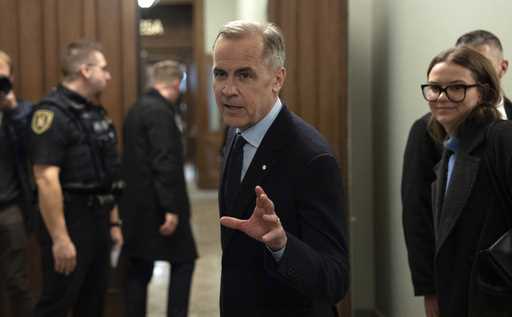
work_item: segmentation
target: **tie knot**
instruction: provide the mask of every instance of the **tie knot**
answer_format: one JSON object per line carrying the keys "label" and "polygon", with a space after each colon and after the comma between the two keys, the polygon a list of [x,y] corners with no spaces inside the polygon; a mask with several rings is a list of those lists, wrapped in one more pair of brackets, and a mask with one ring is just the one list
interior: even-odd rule
{"label": "tie knot", "polygon": [[240,151],[244,148],[243,147],[247,142],[243,136],[239,133],[236,133],[235,137],[234,146],[234,150],[236,151]]}

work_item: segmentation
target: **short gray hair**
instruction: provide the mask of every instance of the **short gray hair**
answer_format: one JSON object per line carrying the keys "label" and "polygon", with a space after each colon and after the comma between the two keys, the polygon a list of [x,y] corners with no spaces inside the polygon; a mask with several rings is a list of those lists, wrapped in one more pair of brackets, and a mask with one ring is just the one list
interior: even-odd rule
{"label": "short gray hair", "polygon": [[182,66],[178,62],[171,60],[165,60],[156,63],[152,65],[148,68],[148,85],[149,87],[153,86],[156,82],[170,83],[176,79],[180,81],[182,80],[184,74]]}
{"label": "short gray hair", "polygon": [[263,57],[269,65],[275,68],[280,67],[284,67],[286,58],[285,51],[285,43],[283,35],[280,29],[274,23],[261,23],[249,21],[238,20],[232,21],[224,25],[218,33],[213,46],[214,49],[218,40],[222,38],[231,39],[240,39],[254,34],[262,36],[263,41]]}

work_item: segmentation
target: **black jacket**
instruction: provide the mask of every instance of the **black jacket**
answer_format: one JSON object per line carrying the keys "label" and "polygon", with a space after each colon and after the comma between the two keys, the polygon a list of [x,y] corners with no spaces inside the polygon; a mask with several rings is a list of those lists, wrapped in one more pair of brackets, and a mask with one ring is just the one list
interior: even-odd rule
{"label": "black jacket", "polygon": [[[122,165],[122,173],[126,186],[120,206],[120,210],[123,221],[123,230],[125,237],[125,244],[123,252],[128,255],[154,260],[181,261],[190,261],[197,257],[196,247],[190,227],[190,205],[185,183],[184,170],[183,147],[181,139],[181,134],[175,122],[175,114],[172,105],[168,102],[155,90],[151,90],[140,98],[128,113],[124,123],[124,143]],[[159,227],[163,224],[166,211],[176,213],[179,217],[178,227],[173,235],[164,238],[159,232]]]}
{"label": "black jacket", "polygon": [[8,143],[13,150],[14,154],[16,169],[16,174],[19,180],[21,187],[20,205],[23,211],[27,228],[30,231],[36,227],[39,220],[37,209],[37,203],[36,186],[33,177],[32,168],[29,157],[28,152],[30,125],[30,121],[32,110],[32,104],[24,101],[18,101],[17,107],[11,111],[5,111],[3,114],[3,124],[5,129],[7,140],[2,140]]}
{"label": "black jacket", "polygon": [[[251,215],[255,206],[255,186],[260,184],[272,201],[288,237],[288,242],[281,261],[277,263],[263,244],[238,231],[222,227],[221,232],[222,243],[221,312],[222,317],[291,316],[311,317],[322,316],[335,316],[335,304],[344,296],[348,286],[348,252],[344,234],[344,200],[341,177],[337,162],[324,139],[316,130],[283,107],[264,137],[246,173],[235,201],[235,208],[230,212],[230,216],[246,219]],[[221,217],[226,213],[224,187],[222,181],[219,201]],[[234,130],[230,129],[223,156],[228,159],[233,138]]]}

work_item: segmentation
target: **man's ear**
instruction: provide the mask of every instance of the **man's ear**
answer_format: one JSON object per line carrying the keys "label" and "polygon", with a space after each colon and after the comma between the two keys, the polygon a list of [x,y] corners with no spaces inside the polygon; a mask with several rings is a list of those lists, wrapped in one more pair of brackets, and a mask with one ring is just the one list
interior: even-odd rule
{"label": "man's ear", "polygon": [[283,67],[281,67],[277,70],[276,70],[273,84],[272,89],[273,92],[277,94],[278,94],[282,87],[283,87],[286,76],[286,69]]}
{"label": "man's ear", "polygon": [[508,69],[509,64],[508,60],[503,59],[500,63],[500,74],[498,74],[500,79],[505,75]]}
{"label": "man's ear", "polygon": [[91,74],[91,67],[89,67],[85,64],[83,64],[79,66],[79,71],[78,71],[81,76],[87,79],[90,78]]}

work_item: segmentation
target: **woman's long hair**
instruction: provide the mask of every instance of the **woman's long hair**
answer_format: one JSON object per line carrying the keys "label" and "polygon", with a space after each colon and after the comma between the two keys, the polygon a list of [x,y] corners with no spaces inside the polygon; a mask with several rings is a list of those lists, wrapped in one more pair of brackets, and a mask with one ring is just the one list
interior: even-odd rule
{"label": "woman's long hair", "polygon": [[[445,51],[433,58],[428,68],[427,75],[427,79],[434,65],[444,62],[455,64],[469,70],[473,78],[479,86],[480,99],[480,103],[475,107],[458,122],[455,129],[455,135],[458,135],[465,126],[470,126],[476,123],[491,122],[496,120],[500,117],[496,106],[500,98],[500,83],[495,70],[490,60],[475,50],[468,47],[456,47]],[[441,142],[447,137],[447,133],[442,125],[432,116],[429,123],[429,131],[436,141]]]}

